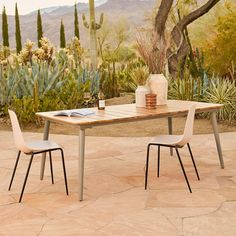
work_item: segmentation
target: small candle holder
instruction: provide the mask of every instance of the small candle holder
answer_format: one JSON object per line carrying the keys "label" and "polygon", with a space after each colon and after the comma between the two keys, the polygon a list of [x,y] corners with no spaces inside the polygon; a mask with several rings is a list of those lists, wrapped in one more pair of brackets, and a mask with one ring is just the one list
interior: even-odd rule
{"label": "small candle holder", "polygon": [[155,94],[147,94],[145,95],[146,103],[146,108],[149,109],[156,109],[157,95]]}

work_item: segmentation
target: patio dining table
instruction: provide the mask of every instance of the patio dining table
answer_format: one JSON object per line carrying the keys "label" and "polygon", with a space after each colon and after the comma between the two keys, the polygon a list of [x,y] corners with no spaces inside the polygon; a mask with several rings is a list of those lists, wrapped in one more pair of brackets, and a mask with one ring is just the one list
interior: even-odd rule
{"label": "patio dining table", "polygon": [[[210,112],[211,121],[221,168],[224,168],[224,164],[220,140],[217,123],[216,112],[220,110],[223,105],[217,104],[198,102],[175,100],[168,100],[167,104],[162,106],[158,106],[154,109],[150,110],[145,108],[137,108],[135,104],[116,105],[110,106],[106,106],[105,110],[99,110],[96,108],[87,108],[95,113],[91,115],[78,117],[55,116],[56,111],[44,112],[40,112],[36,114],[45,120],[44,133],[43,139],[48,141],[50,124],[52,122],[63,124],[73,125],[79,128],[79,147],[78,160],[79,164],[78,173],[78,188],[79,200],[82,201],[83,199],[84,170],[85,150],[85,133],[86,129],[98,126],[110,125],[120,123],[140,121],[161,118],[168,118],[168,128],[169,134],[172,134],[172,118],[174,117],[186,115],[190,106],[196,103],[196,113]],[[46,156],[44,155],[41,160],[40,180],[43,180],[44,172]],[[171,156],[173,153],[171,149]]]}

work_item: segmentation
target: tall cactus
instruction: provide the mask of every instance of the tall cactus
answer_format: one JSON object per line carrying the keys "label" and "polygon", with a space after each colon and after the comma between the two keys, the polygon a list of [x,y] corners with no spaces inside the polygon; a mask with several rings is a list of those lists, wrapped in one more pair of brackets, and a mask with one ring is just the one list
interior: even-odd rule
{"label": "tall cactus", "polygon": [[103,23],[103,12],[100,16],[100,22],[98,23],[96,23],[95,17],[95,13],[94,0],[89,0],[90,19],[90,22],[88,23],[84,14],[82,15],[83,21],[84,26],[90,30],[90,54],[91,66],[94,71],[97,67],[97,44],[96,31],[100,29]]}

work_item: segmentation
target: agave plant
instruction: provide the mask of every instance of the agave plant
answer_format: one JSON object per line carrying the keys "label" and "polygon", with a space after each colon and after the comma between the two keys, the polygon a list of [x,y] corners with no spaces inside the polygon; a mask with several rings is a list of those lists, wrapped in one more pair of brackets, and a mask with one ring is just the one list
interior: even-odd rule
{"label": "agave plant", "polygon": [[58,90],[64,84],[66,80],[63,76],[64,66],[60,70],[58,66],[51,66],[46,62],[33,62],[32,64],[24,65],[17,64],[13,66],[8,65],[5,69],[1,69],[0,74],[0,105],[3,106],[12,104],[13,100],[20,99],[31,98],[34,103],[34,110],[36,111],[39,109],[40,99],[43,100],[46,94],[53,90]]}
{"label": "agave plant", "polygon": [[19,67],[17,72],[15,73],[16,77],[20,77],[24,79],[20,85],[21,94],[25,96],[38,97],[42,97],[50,91],[54,89],[57,89],[61,87],[65,81],[62,78],[65,69],[63,66],[60,70],[58,65],[54,66],[50,66],[47,62],[33,62],[31,67],[25,66],[23,66]]}
{"label": "agave plant", "polygon": [[230,122],[230,123],[236,120],[236,88],[235,81],[230,81],[229,79],[213,78],[210,83],[210,85],[206,93],[206,101],[209,102],[223,104],[224,106],[218,113],[218,118],[221,120],[226,120]]}
{"label": "agave plant", "polygon": [[9,65],[6,70],[5,72],[1,66],[0,71],[0,105],[4,106],[5,105],[9,104],[13,98],[16,94],[18,88],[22,80],[20,77],[16,78],[13,74],[13,70]]}
{"label": "agave plant", "polygon": [[77,82],[77,86],[84,92],[90,92],[92,96],[95,95],[97,95],[99,91],[100,79],[100,75],[99,71],[93,71],[86,69],[88,68],[83,68],[80,66],[75,69],[73,75]]}

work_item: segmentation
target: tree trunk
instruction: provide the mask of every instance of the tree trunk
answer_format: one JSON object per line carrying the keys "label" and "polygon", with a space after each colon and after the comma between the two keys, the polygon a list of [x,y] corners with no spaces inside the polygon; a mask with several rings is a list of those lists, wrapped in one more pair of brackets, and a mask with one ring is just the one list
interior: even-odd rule
{"label": "tree trunk", "polygon": [[185,65],[185,61],[190,49],[186,39],[184,36],[184,30],[187,29],[187,26],[194,21],[205,14],[219,2],[221,0],[209,0],[207,3],[192,12],[186,16],[185,16],[176,24],[171,33],[171,37],[175,44],[177,48],[177,52],[173,54],[168,59],[169,70],[172,75],[172,76],[176,76],[179,70],[181,71]]}
{"label": "tree trunk", "polygon": [[[177,49],[174,51],[170,48],[167,49],[167,54],[169,71],[172,76],[176,76],[177,72],[185,65],[185,60],[190,48],[186,39],[184,36],[184,30],[187,29],[187,26],[194,21],[205,14],[221,0],[208,0],[206,3],[197,9],[185,16],[176,24],[171,32],[171,37]],[[173,0],[162,0],[158,11],[155,20],[155,24],[154,29],[160,39],[164,39],[165,29],[166,22],[172,6],[173,4]]]}
{"label": "tree trunk", "polygon": [[160,36],[160,38],[164,37],[165,29],[166,22],[170,11],[173,3],[173,0],[163,0],[160,5],[158,12],[155,18],[155,24],[154,28],[157,33],[158,36]]}

